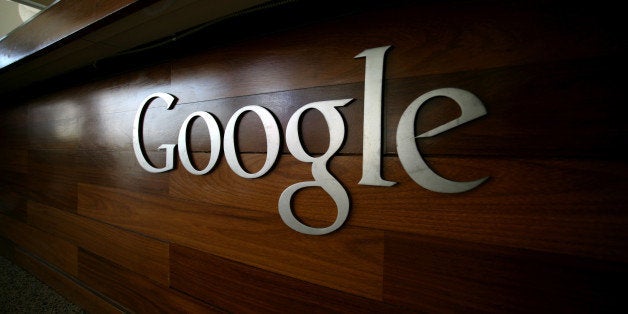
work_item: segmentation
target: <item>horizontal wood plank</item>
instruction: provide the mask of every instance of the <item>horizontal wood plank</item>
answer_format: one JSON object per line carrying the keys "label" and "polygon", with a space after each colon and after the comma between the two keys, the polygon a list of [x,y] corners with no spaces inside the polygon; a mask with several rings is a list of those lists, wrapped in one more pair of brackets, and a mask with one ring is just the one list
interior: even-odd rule
{"label": "horizontal wood plank", "polygon": [[28,137],[28,130],[27,125],[28,119],[27,108],[26,106],[22,106],[18,103],[13,103],[9,105],[3,105],[0,111],[2,115],[2,119],[0,119],[0,146],[13,150],[23,150],[28,149],[29,142]]}
{"label": "horizontal wood plank", "polygon": [[22,250],[16,250],[14,260],[16,264],[25,269],[47,285],[53,288],[59,293],[79,306],[84,310],[94,313],[124,313],[129,312],[115,303],[115,305],[108,300],[103,299],[101,295],[87,287],[84,286],[84,283],[78,282],[76,278],[50,267],[47,263]]}
{"label": "horizontal wood plank", "polygon": [[131,232],[97,221],[34,202],[28,202],[28,224],[71,242],[80,247],[93,252],[157,282],[165,286],[169,284],[168,277],[169,270],[168,257],[168,244],[160,241]]}
{"label": "horizontal wood plank", "polygon": [[626,263],[616,263],[567,255],[501,247],[439,238],[393,233],[388,233],[386,243],[385,274],[385,301],[410,307],[423,312],[475,312],[492,313],[569,312],[612,312],[625,310],[626,291],[616,288],[628,279],[628,268]]}
{"label": "horizontal wood plank", "polygon": [[[616,192],[628,189],[628,169],[624,163],[577,160],[536,160],[431,158],[428,162],[446,178],[463,181],[489,176],[489,181],[469,192],[458,194],[435,193],[421,188],[406,176],[390,176],[400,183],[384,192],[396,197],[383,198],[379,187],[359,186],[352,190],[353,202],[353,223],[392,230],[424,234],[491,244],[532,249],[626,262],[628,258],[628,234],[624,227],[628,222],[626,207],[626,195]],[[387,158],[384,165],[392,174],[401,172],[397,160]],[[345,164],[349,167],[340,167],[334,173],[347,173],[356,166]],[[359,176],[355,176],[350,182],[357,182]]]}
{"label": "horizontal wood plank", "polygon": [[27,180],[24,180],[24,174],[22,173],[10,171],[3,171],[0,177],[0,213],[22,221],[26,221],[26,204],[29,193]]}
{"label": "horizontal wood plank", "polygon": [[[622,97],[622,89],[613,78],[620,74],[616,65],[622,58],[603,57],[592,59],[496,68],[395,80],[386,84],[384,92],[385,130],[383,134],[386,152],[396,153],[396,133],[399,119],[409,104],[425,92],[445,87],[454,87],[466,90],[476,95],[483,103],[487,111],[486,116],[430,138],[417,139],[417,146],[424,155],[460,155],[493,156],[520,158],[592,158],[618,159],[625,154],[617,149],[617,144],[626,140],[628,130],[621,120],[620,108],[616,105]],[[416,135],[459,117],[459,110],[453,101],[434,98],[423,105],[415,120]]]}
{"label": "horizontal wood plank", "polygon": [[[576,157],[617,159],[624,155],[617,144],[626,141],[628,130],[621,120],[622,112],[616,104],[622,100],[624,90],[613,78],[620,75],[616,66],[622,59],[606,57],[595,59],[505,67],[389,80],[385,82],[382,115],[383,119],[382,144],[385,154],[396,154],[396,131],[401,115],[414,100],[426,92],[445,87],[454,87],[470,91],[484,103],[488,112],[486,116],[434,137],[418,139],[417,144],[424,155],[467,155],[527,157]],[[362,154],[364,92],[362,83],[347,84],[243,96],[191,103],[181,103],[167,111],[162,100],[153,101],[144,118],[143,135],[144,148],[148,151],[154,151],[164,143],[177,143],[181,125],[188,115],[198,111],[210,112],[224,129],[235,111],[249,105],[263,106],[274,114],[281,130],[285,130],[288,120],[297,109],[311,102],[339,99],[355,99],[351,103],[338,109],[345,120],[346,138],[340,154]],[[132,134],[135,110],[79,118],[80,148],[90,150],[132,150]],[[425,103],[416,118],[417,133],[422,133],[458,117],[461,111],[453,101],[436,98]],[[243,115],[238,127],[236,142],[241,153],[266,152],[266,136],[259,118],[250,113]],[[301,121],[301,139],[310,153],[322,153],[327,151],[329,138],[327,124],[318,112],[308,111]],[[189,150],[200,152],[211,151],[207,127],[198,119],[191,125]],[[286,146],[282,143],[282,152],[288,153]],[[54,123],[64,124],[65,119]]]}
{"label": "horizontal wood plank", "polygon": [[[321,237],[315,237],[298,233],[283,224],[277,213],[269,213],[235,207],[219,206],[201,202],[190,202],[163,196],[152,195],[90,185],[79,184],[79,213],[92,218],[200,250],[225,258],[320,285],[375,299],[381,299],[382,261],[383,252],[382,231],[348,227],[341,232]],[[275,202],[263,206],[275,207]]]}
{"label": "horizontal wood plank", "polygon": [[[4,152],[0,157],[0,170],[4,172],[5,171],[9,171],[18,173],[27,174],[28,172],[28,150],[24,149],[11,149]],[[11,147],[11,145],[7,145],[4,147]]]}
{"label": "horizontal wood plank", "polygon": [[[146,171],[140,167],[134,154],[132,151],[96,151],[86,150],[84,151],[79,151],[74,165],[78,178],[78,182],[104,186],[114,187],[128,190],[159,194],[168,194],[168,174],[154,174]],[[148,154],[150,159],[157,164],[163,163],[165,159],[162,153],[149,152]]]}
{"label": "horizontal wood plank", "polygon": [[69,119],[53,120],[43,121],[38,123],[28,124],[28,147],[34,149],[54,149],[65,150],[76,149],[78,146],[78,141],[83,128],[79,123],[79,119],[75,118],[71,118]]}
{"label": "horizontal wood plank", "polygon": [[69,242],[45,232],[41,231],[22,222],[0,214],[0,235],[10,240],[18,246],[24,249],[54,265],[66,273],[73,276],[77,276],[77,254],[78,250],[76,246]]}
{"label": "horizontal wood plank", "polygon": [[[546,1],[508,2],[482,0],[420,3],[401,2],[340,4],[293,2],[265,11],[248,12],[181,37],[182,41],[96,64],[118,64],[106,70],[85,70],[20,95],[8,95],[0,111],[0,251],[85,304],[95,304],[91,311],[172,312],[540,312],[624,312],[622,283],[628,276],[628,169],[622,149],[628,138],[628,126],[623,120],[623,66],[628,46],[617,11],[606,5],[595,6]],[[157,91],[175,95],[178,104],[170,111],[157,99],[147,110],[142,131],[148,158],[158,167],[165,163],[165,154],[156,147],[176,142],[182,121],[191,113],[204,110],[216,116],[222,132],[235,111],[247,105],[261,105],[273,113],[282,134],[281,154],[272,170],[260,179],[243,179],[232,172],[223,155],[208,175],[190,175],[176,157],[174,171],[154,175],[141,168],[133,152],[132,131],[137,108],[145,97]],[[295,160],[285,145],[286,124],[294,112],[307,103],[336,99],[354,99],[339,110],[347,133],[341,149],[326,166],[344,187],[351,201],[350,215],[342,228],[326,236],[308,236],[292,230],[282,222],[277,208],[280,194],[292,184],[312,180],[311,164]],[[435,172],[451,180],[464,181],[490,177],[485,183],[466,193],[444,194],[430,191],[413,182],[399,162],[396,144],[397,123],[407,106],[423,93],[443,87],[456,87],[472,92],[486,105],[487,115],[432,138],[416,139],[417,147]],[[386,56],[382,100],[382,178],[398,183],[391,187],[359,185],[363,159],[363,122],[365,59],[354,57],[364,49],[392,45]],[[290,202],[299,221],[316,228],[330,225],[337,215],[335,202],[321,188],[304,188]],[[253,173],[266,159],[265,133],[258,117],[250,113],[242,115],[235,140],[244,167]],[[458,117],[460,109],[452,100],[441,97],[427,101],[414,118],[417,135]],[[322,115],[312,109],[303,115],[300,138],[309,154],[319,155],[329,148],[329,131]],[[196,166],[206,165],[211,150],[206,126],[197,118],[190,129],[190,146]],[[321,17],[302,20],[289,8],[316,6]],[[276,21],[258,27],[260,19]],[[222,30],[235,30],[213,38]]]}
{"label": "horizontal wood plank", "polygon": [[126,71],[122,73],[115,73],[100,77],[95,77],[85,81],[76,81],[68,82],[66,88],[51,91],[28,101],[28,124],[42,124],[48,121],[54,121],[76,119],[81,117],[136,110],[144,98],[154,92],[167,91],[170,81],[170,66],[168,62],[158,65]]}
{"label": "horizontal wood plank", "polygon": [[377,7],[338,19],[333,19],[217,48],[210,48],[172,64],[172,91],[184,102],[191,102],[328,85],[336,85],[364,81],[364,60],[353,58],[365,49],[392,45],[386,70],[386,78],[398,78],[492,68],[509,65],[548,62],[604,55],[627,48],[618,30],[604,21],[604,17],[613,13],[597,10],[591,19],[591,8],[573,5],[566,14],[564,6],[551,3],[517,4],[490,1],[481,3],[469,2],[395,5],[388,8]]}
{"label": "horizontal wood plank", "polygon": [[132,311],[140,313],[173,312],[200,313],[221,313],[221,310],[169,288],[158,285],[142,276],[138,276],[135,272],[130,271],[121,266],[106,260],[85,250],[79,250],[79,279],[94,289],[117,301]]}
{"label": "horizontal wood plank", "polygon": [[75,162],[77,158],[77,152],[72,150],[30,150],[28,156],[29,170],[29,174],[26,179],[28,187],[28,198],[37,202],[71,212],[75,212],[76,208],[76,198],[77,170],[75,166]]}
{"label": "horizontal wood plank", "polygon": [[112,142],[118,141],[130,144],[130,138],[116,138],[113,131],[124,132],[126,124],[122,126],[114,124],[115,119],[106,122],[92,119],[96,116],[123,112],[130,115],[130,119],[118,119],[129,123],[129,135],[132,128],[134,114],[144,98],[154,92],[168,90],[170,69],[168,63],[135,72],[116,75],[97,81],[69,87],[33,100],[28,103],[28,136],[30,147],[37,149],[89,149],[90,145],[81,142],[85,133],[94,135],[92,141],[97,142],[99,138],[109,136]]}
{"label": "horizontal wood plank", "polygon": [[231,312],[245,313],[276,312],[374,312],[380,313],[396,311],[400,309],[380,302],[331,289],[236,262],[186,247],[177,245],[171,245],[171,283],[173,288],[177,289]]}
{"label": "horizontal wood plank", "polygon": [[[361,158],[357,156],[335,156],[330,163],[330,172],[338,176],[340,181],[346,188],[352,200],[352,210],[346,225],[424,234],[492,244],[628,261],[628,234],[623,227],[628,221],[625,208],[626,195],[617,192],[628,188],[628,169],[623,162],[611,162],[576,160],[525,160],[470,158],[428,158],[429,162],[436,172],[451,180],[466,181],[490,177],[486,183],[469,192],[457,194],[446,194],[429,191],[412,181],[402,168],[397,158],[385,157],[383,164],[383,178],[399,183],[392,187],[382,187],[358,185],[361,175]],[[192,175],[182,168],[171,173],[170,194],[176,197],[223,206],[232,206],[276,215],[279,196],[285,188],[295,183],[311,180],[311,166],[283,155],[276,168],[266,176],[253,180],[237,177],[224,162],[213,171],[203,176]],[[335,215],[335,204],[322,192],[294,200],[294,207],[302,209],[300,218],[332,222]],[[265,155],[247,155],[245,159],[264,161]]]}

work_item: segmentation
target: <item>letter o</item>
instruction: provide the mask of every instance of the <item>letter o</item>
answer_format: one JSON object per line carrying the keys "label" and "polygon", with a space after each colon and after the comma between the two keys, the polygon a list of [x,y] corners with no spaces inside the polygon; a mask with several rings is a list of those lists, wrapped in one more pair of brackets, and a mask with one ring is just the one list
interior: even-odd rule
{"label": "letter o", "polygon": [[[240,177],[249,178],[257,178],[262,176],[270,170],[274,164],[278,156],[280,145],[280,135],[278,126],[276,121],[272,114],[266,109],[260,106],[253,105],[244,107],[235,112],[228,122],[225,130],[224,141],[224,151],[227,162],[232,170]],[[240,164],[236,153],[234,136],[237,123],[241,115],[248,111],[252,111],[256,113],[261,120],[266,134],[267,145],[266,160],[262,168],[257,173],[250,173],[244,170]]]}
{"label": "letter o", "polygon": [[[181,127],[178,138],[178,150],[181,161],[186,170],[191,173],[197,175],[203,175],[209,172],[214,167],[218,160],[220,154],[221,144],[221,136],[219,127],[215,118],[209,113],[202,111],[198,111],[191,114],[186,118]],[[209,163],[204,169],[200,170],[195,169],[191,162],[187,148],[187,136],[191,120],[196,117],[200,117],[204,120],[208,128],[210,139],[211,150]]]}

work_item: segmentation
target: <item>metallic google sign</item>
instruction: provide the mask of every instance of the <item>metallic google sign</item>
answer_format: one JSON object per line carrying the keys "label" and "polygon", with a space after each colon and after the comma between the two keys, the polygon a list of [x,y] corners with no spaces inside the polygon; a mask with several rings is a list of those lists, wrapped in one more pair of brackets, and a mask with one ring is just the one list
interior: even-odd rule
{"label": "metallic google sign", "polygon": [[[235,112],[227,123],[223,137],[216,119],[210,113],[202,111],[193,112],[182,122],[177,144],[163,144],[158,148],[166,151],[166,165],[160,168],[154,166],[148,161],[142,142],[141,133],[144,115],[150,103],[158,97],[167,103],[166,110],[175,107],[175,97],[166,93],[154,93],[145,98],[136,113],[133,129],[133,146],[136,157],[142,168],[151,173],[165,172],[174,169],[175,149],[178,149],[179,157],[185,169],[194,175],[204,175],[211,171],[218,161],[222,144],[227,163],[238,176],[251,179],[263,176],[272,168],[278,156],[281,142],[279,127],[276,120],[268,109],[255,105],[244,107]],[[291,154],[299,161],[311,163],[313,181],[299,182],[287,187],[279,196],[278,211],[285,224],[296,231],[313,235],[323,235],[334,231],[341,227],[349,215],[350,203],[348,193],[327,168],[328,161],[338,152],[345,138],[345,127],[342,116],[336,108],[347,105],[352,99],[316,101],[300,107],[289,119],[285,134],[286,144]],[[431,137],[487,114],[484,105],[473,93],[455,88],[442,88],[427,92],[416,99],[406,108],[398,123],[396,139],[398,157],[407,174],[419,185],[429,190],[442,193],[458,193],[474,189],[489,177],[466,182],[448,180],[435,173],[425,162],[416,145],[415,138]],[[385,55],[390,46],[366,49],[354,58],[366,58],[364,106],[363,155],[361,185],[392,186],[395,182],[384,180],[381,176],[381,125],[383,72]],[[242,114],[252,111],[260,118],[265,130],[267,147],[265,163],[259,171],[250,173],[243,169],[238,160],[234,139],[237,124]],[[329,227],[316,228],[303,224],[294,216],[291,206],[292,197],[297,191],[307,187],[320,187],[335,201],[337,209],[336,219]],[[414,134],[416,113],[427,100],[438,96],[447,97],[455,101],[461,109],[460,117],[417,136]],[[328,149],[323,155],[315,157],[307,153],[301,144],[299,123],[301,116],[308,110],[317,110],[323,115],[328,127],[330,141]],[[209,163],[202,169],[196,169],[192,164],[188,147],[188,131],[194,118],[201,118],[208,126],[211,149]]]}

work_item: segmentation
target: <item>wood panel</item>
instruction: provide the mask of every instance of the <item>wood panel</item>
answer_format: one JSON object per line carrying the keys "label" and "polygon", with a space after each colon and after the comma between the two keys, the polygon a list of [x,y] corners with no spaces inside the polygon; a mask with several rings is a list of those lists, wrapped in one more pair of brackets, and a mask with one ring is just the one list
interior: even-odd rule
{"label": "wood panel", "polygon": [[[28,142],[30,147],[36,149],[64,149],[91,148],[86,144],[82,142],[86,133],[92,135],[87,142],[98,142],[99,138],[111,137],[116,129],[113,121],[124,121],[131,124],[118,127],[119,132],[128,129],[128,135],[121,138],[112,137],[112,143],[121,142],[125,143],[129,141],[135,112],[143,99],[152,93],[166,89],[169,84],[169,64],[156,66],[125,75],[119,74],[105,77],[100,81],[79,84],[75,83],[67,89],[56,92],[51,92],[29,102],[28,109]],[[94,122],[92,117],[121,112],[131,115],[129,119],[122,119]],[[113,150],[116,145],[107,147],[98,146],[99,149]]]}
{"label": "wood panel", "polygon": [[[28,174],[28,150],[24,149],[12,149],[4,152],[0,157],[0,170],[7,171],[24,174]],[[10,145],[5,146],[10,148]]]}
{"label": "wood panel", "polygon": [[[346,224],[353,226],[426,234],[470,241],[595,257],[624,261],[628,259],[626,241],[628,236],[623,227],[628,221],[625,210],[625,195],[615,192],[626,189],[628,170],[623,162],[530,159],[526,160],[470,158],[429,158],[431,166],[443,176],[452,180],[467,181],[489,176],[489,181],[474,190],[459,194],[445,194],[428,191],[413,182],[401,167],[398,158],[386,157],[383,164],[385,178],[399,183],[392,187],[358,186],[361,175],[361,157],[335,156],[330,163],[330,171],[338,176],[347,189],[352,201],[351,215]],[[170,194],[177,197],[224,206],[234,206],[276,215],[279,196],[284,189],[294,183],[311,180],[310,165],[283,156],[275,169],[265,177],[253,180],[238,178],[224,162],[208,175],[195,176],[182,169],[172,172]],[[335,206],[329,197],[320,192],[294,201],[295,207],[300,208],[299,218],[331,222],[335,216]],[[266,156],[253,154],[250,159],[263,161]]]}
{"label": "wood panel", "polygon": [[91,313],[128,313],[129,311],[110,300],[106,300],[96,292],[85,286],[81,282],[77,282],[76,278],[70,277],[49,266],[48,264],[24,251],[20,250],[16,250],[13,261],[43,282],[51,287],[66,298],[78,305],[83,309]]}
{"label": "wood panel", "polygon": [[161,312],[166,313],[178,312],[195,313],[220,313],[222,310],[201,302],[188,296],[157,284],[119,265],[110,262],[85,250],[79,250],[79,279],[95,289],[136,312],[151,313]]}
{"label": "wood panel", "polygon": [[76,149],[78,145],[78,138],[81,133],[82,129],[77,118],[69,118],[71,119],[51,120],[34,124],[29,124],[28,128],[29,138],[29,147],[34,149],[45,150],[67,150]]}
{"label": "wood panel", "polygon": [[432,312],[489,312],[494,313],[567,312],[577,313],[598,312],[620,312],[625,309],[626,292],[619,288],[627,278],[628,274],[625,264],[559,254],[501,247],[447,239],[394,233],[389,233],[386,240],[384,301],[405,305],[421,311]]}
{"label": "wood panel", "polygon": [[171,283],[173,288],[177,289],[231,312],[245,313],[296,312],[314,312],[318,313],[341,312],[371,312],[375,313],[392,312],[399,312],[403,309],[386,304],[292,278],[236,262],[186,247],[177,245],[171,245]]}
{"label": "wood panel", "polygon": [[[129,151],[96,151],[84,150],[79,152],[74,166],[78,174],[78,182],[113,187],[134,191],[158,194],[168,194],[168,174],[154,174],[144,171],[139,165],[133,152]],[[149,152],[148,154],[150,159],[157,164],[165,163],[165,157],[162,153]]]}
{"label": "wood panel", "polygon": [[19,106],[19,103],[15,103],[9,100],[3,102],[2,111],[3,116],[0,122],[0,144],[4,147],[10,148],[13,150],[20,150],[27,149],[29,143],[28,139],[27,116],[27,108],[24,106]]}
{"label": "wood panel", "polygon": [[345,17],[302,27],[269,36],[264,36],[229,46],[210,49],[173,63],[172,90],[184,102],[190,102],[327,85],[336,85],[364,81],[364,60],[352,58],[365,49],[389,45],[400,48],[392,50],[386,78],[398,78],[492,68],[518,64],[527,64],[584,58],[621,51],[626,48],[625,42],[615,41],[620,35],[612,20],[604,19],[614,13],[573,4],[567,9],[559,4],[517,3],[505,3],[493,1],[395,5],[388,8],[378,8]]}
{"label": "wood panel", "polygon": [[[375,230],[347,227],[341,232],[322,237],[313,237],[295,232],[284,225],[277,214],[257,211],[234,206],[216,206],[209,203],[184,201],[161,196],[137,193],[123,190],[79,184],[79,213],[92,218],[197,249],[246,264],[325,286],[375,299],[381,299],[383,244],[382,233]],[[269,207],[276,206],[273,202]]]}
{"label": "wood panel", "polygon": [[127,111],[135,111],[143,99],[148,95],[154,92],[166,90],[170,83],[170,64],[165,63],[120,73],[110,73],[88,78],[87,81],[77,77],[71,78],[64,88],[49,91],[33,99],[28,99],[28,122],[34,125],[53,120],[62,120]]}
{"label": "wood panel", "polygon": [[0,177],[0,213],[22,221],[26,221],[26,204],[28,197],[28,186],[23,173],[18,173],[10,171],[3,171]]}
{"label": "wood panel", "polygon": [[76,196],[77,174],[76,164],[77,152],[73,150],[31,150],[28,155],[29,169],[29,175],[26,179],[28,188],[27,190],[29,199],[53,207],[71,212],[75,212],[76,208]]}
{"label": "wood panel", "polygon": [[17,245],[60,269],[66,273],[73,276],[77,276],[77,254],[78,250],[76,246],[64,240],[39,230],[19,221],[0,214],[0,235],[10,240]]}
{"label": "wood panel", "polygon": [[[619,13],[608,6],[542,1],[511,2],[477,1],[357,3],[345,2],[332,11],[329,2],[294,2],[266,11],[238,15],[192,34],[184,40],[103,61],[112,68],[93,68],[62,77],[48,87],[6,99],[0,110],[0,209],[0,248],[6,255],[27,254],[54,281],[72,291],[78,285],[132,312],[297,312],[607,312],[622,308],[623,290],[615,288],[628,278],[628,226],[627,206],[628,173],[622,148],[628,137],[628,129],[623,120],[623,60],[628,48]],[[311,165],[294,159],[283,142],[278,162],[268,174],[253,181],[236,176],[223,157],[209,175],[191,176],[177,160],[174,172],[152,174],[141,169],[132,150],[132,125],[140,101],[155,91],[171,93],[179,99],[174,109],[165,111],[163,101],[155,101],[147,111],[143,133],[149,157],[156,165],[164,164],[165,154],[155,148],[164,143],[176,143],[181,122],[193,111],[212,112],[223,129],[236,109],[249,105],[263,105],[273,113],[283,134],[291,114],[309,102],[336,99],[355,99],[339,110],[345,120],[346,141],[327,167],[346,189],[353,207],[344,227],[323,237],[302,235],[283,224],[276,207],[281,192],[294,183],[312,180]],[[425,92],[442,87],[458,87],[472,92],[484,102],[488,115],[435,137],[415,141],[431,168],[448,179],[463,181],[489,176],[489,180],[465,194],[432,193],[413,182],[398,162],[395,138],[399,117],[411,102]],[[386,57],[383,104],[383,178],[397,182],[393,187],[361,186],[365,60],[353,58],[364,49],[393,44]],[[336,216],[335,202],[319,188],[299,190],[291,203],[299,220],[315,227],[329,226]],[[254,172],[265,161],[265,137],[258,117],[243,115],[236,141],[244,167]],[[415,127],[417,134],[457,117],[461,110],[450,100],[439,98],[428,101],[417,115]],[[320,154],[328,148],[329,135],[322,114],[309,110],[301,121],[302,141],[310,154]],[[206,164],[210,150],[206,127],[198,120],[192,126],[190,143],[197,166]],[[301,19],[297,12],[322,13],[315,19]]]}
{"label": "wood panel", "polygon": [[[386,84],[385,95],[385,114],[387,125],[385,134],[386,151],[392,154],[396,152],[396,136],[397,124],[402,113],[415,98],[430,90],[450,86],[467,90],[475,94],[485,104],[487,115],[475,121],[434,137],[416,140],[423,154],[454,155],[497,156],[520,158],[542,158],[565,157],[619,159],[625,154],[618,150],[616,144],[625,141],[628,131],[620,120],[621,115],[616,104],[621,101],[621,88],[613,78],[619,75],[616,65],[621,58],[602,57],[583,60],[505,67],[393,80]],[[417,134],[429,130],[458,116],[447,113],[446,104],[434,101],[426,103],[417,117]]]}
{"label": "wood panel", "polygon": [[34,202],[28,201],[28,224],[71,242],[80,247],[120,264],[127,268],[151,279],[162,285],[168,286],[168,245],[163,242],[117,228],[109,225]]}
{"label": "wood panel", "polygon": [[[620,75],[617,65],[622,58],[605,57],[592,59],[519,66],[506,66],[497,68],[387,80],[383,99],[384,147],[386,153],[395,154],[397,124],[402,113],[417,97],[431,90],[451,86],[471,91],[483,101],[488,112],[487,116],[435,137],[417,140],[421,150],[425,155],[477,155],[527,157],[585,157],[618,159],[625,155],[617,144],[626,141],[626,124],[621,122],[621,109],[616,104],[622,101],[622,87],[614,78]],[[165,110],[165,102],[158,100],[151,105],[144,119],[143,138],[146,149],[152,152],[165,143],[176,143],[182,122],[190,114],[199,110],[212,113],[224,128],[235,111],[247,105],[260,105],[271,111],[276,117],[281,129],[285,131],[288,120],[297,109],[311,102],[336,99],[356,99],[348,105],[339,109],[346,123],[346,140],[340,152],[346,154],[362,154],[363,83],[355,83],[235,97],[191,103],[179,103],[171,110]],[[142,102],[136,97],[136,103],[127,106],[131,111],[86,116],[80,120],[80,148],[94,150],[132,150],[132,127],[136,108]],[[417,134],[459,117],[459,108],[452,102],[435,99],[425,103],[416,120]],[[302,140],[311,153],[323,153],[328,147],[327,125],[320,115],[310,111],[302,120]],[[237,143],[240,152],[264,152],[266,148],[264,133],[258,117],[244,115],[238,129]],[[207,127],[198,121],[193,124],[190,137],[192,151],[210,151]],[[140,93],[148,97],[150,91]],[[284,144],[283,153],[289,153]]]}

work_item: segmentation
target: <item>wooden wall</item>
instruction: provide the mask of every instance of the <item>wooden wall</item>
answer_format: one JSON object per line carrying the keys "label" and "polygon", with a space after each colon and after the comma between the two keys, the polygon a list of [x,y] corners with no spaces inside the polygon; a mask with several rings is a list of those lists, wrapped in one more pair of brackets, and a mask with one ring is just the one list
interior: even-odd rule
{"label": "wooden wall", "polygon": [[[3,98],[0,110],[0,252],[92,312],[530,312],[607,312],[625,306],[628,266],[628,176],[624,86],[626,42],[613,9],[561,3],[463,1],[365,5],[349,12],[296,25],[297,18],[281,29],[211,45],[208,32],[193,37],[203,48],[169,49],[167,57],[134,65],[125,71],[82,72],[50,82],[54,87],[40,93],[35,87]],[[209,175],[192,176],[180,164],[169,173],[151,174],[139,167],[132,149],[132,125],[137,108],[145,97],[156,91],[172,93],[179,101],[169,112],[156,100],[145,115],[144,139],[151,160],[160,166],[165,156],[155,148],[164,143],[176,143],[179,126],[188,114],[199,109],[215,114],[223,128],[234,111],[246,105],[263,105],[275,114],[283,130],[294,110],[312,101],[353,98],[354,102],[341,109],[347,129],[346,142],[328,166],[350,194],[352,206],[349,218],[340,230],[325,236],[310,236],[293,231],[282,222],[276,208],[280,193],[292,183],[311,180],[310,165],[294,159],[285,147],[273,171],[259,179],[242,179],[233,173],[223,158]],[[489,180],[471,192],[443,195],[420,187],[405,173],[396,154],[395,135],[400,115],[414,99],[426,92],[444,86],[468,90],[484,101],[488,115],[436,137],[416,141],[434,170],[448,178],[461,181],[490,176]],[[361,175],[364,84],[364,59],[353,58],[364,49],[393,45],[387,56],[384,87],[383,178],[398,182],[393,188],[357,185]],[[294,203],[298,217],[311,226],[328,226],[335,217],[335,204],[322,190],[311,188],[298,193]],[[254,115],[244,116],[237,139],[246,168],[258,170],[265,157],[264,133]],[[428,130],[460,114],[453,102],[435,99],[417,115],[417,132]],[[303,141],[311,153],[325,152],[329,136],[321,115],[310,111],[303,119]],[[210,154],[206,127],[195,122],[191,136],[196,162],[202,166]]]}

